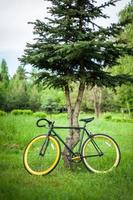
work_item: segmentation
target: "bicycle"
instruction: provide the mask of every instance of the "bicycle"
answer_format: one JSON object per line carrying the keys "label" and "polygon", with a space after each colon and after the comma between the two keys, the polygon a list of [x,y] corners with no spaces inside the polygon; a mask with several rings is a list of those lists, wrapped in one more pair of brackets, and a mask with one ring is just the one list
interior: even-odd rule
{"label": "bicycle", "polygon": [[[111,137],[105,134],[93,134],[86,129],[86,124],[94,120],[94,116],[93,118],[81,119],[80,121],[84,122],[84,126],[80,127],[66,127],[54,126],[55,122],[47,119],[39,119],[36,123],[38,127],[44,127],[45,125],[39,123],[45,120],[48,124],[49,129],[47,134],[43,134],[35,137],[29,143],[26,147],[24,152],[23,159],[25,168],[30,174],[37,175],[45,175],[50,173],[58,165],[61,155],[61,147],[59,141],[63,143],[68,150],[71,155],[67,158],[72,162],[80,162],[82,161],[88,170],[95,173],[106,173],[111,171],[119,165],[121,156],[119,147],[115,140]],[[74,152],[74,150],[70,149],[64,141],[55,131],[55,129],[73,129],[82,130],[81,138],[79,142],[78,152]],[[87,137],[85,140],[84,138],[86,132]]]}

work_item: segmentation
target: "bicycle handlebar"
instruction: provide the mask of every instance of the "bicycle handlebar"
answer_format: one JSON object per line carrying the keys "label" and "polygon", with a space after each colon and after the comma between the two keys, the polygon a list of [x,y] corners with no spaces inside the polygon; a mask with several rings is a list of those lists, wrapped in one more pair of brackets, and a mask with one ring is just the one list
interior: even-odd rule
{"label": "bicycle handlebar", "polygon": [[39,127],[45,127],[47,125],[40,125],[39,122],[42,121],[46,121],[48,123],[49,127],[53,122],[48,120],[44,118],[37,120],[36,124],[38,128]]}

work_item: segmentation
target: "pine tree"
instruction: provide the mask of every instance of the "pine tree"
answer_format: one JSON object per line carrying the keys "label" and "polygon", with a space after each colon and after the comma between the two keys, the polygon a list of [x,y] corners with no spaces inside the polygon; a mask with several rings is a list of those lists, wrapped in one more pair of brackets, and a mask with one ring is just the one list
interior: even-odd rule
{"label": "pine tree", "polygon": [[[116,24],[111,24],[111,26],[104,28],[95,23],[96,18],[102,18],[106,19],[108,16],[102,11],[111,4],[113,7],[118,0],[110,0],[100,5],[99,6],[95,0],[48,0],[51,2],[52,6],[47,9],[51,15],[51,18],[46,18],[45,22],[38,20],[32,23],[34,26],[34,31],[36,42],[33,44],[27,44],[27,48],[25,49],[25,53],[21,59],[22,62],[26,64],[30,64],[39,70],[38,75],[38,81],[43,83],[46,87],[62,88],[65,94],[68,113],[69,126],[78,126],[78,118],[81,104],[84,92],[86,86],[94,87],[95,85],[99,87],[113,87],[120,85],[124,82],[131,81],[131,77],[123,74],[114,76],[110,74],[107,70],[117,63],[119,57],[123,55],[131,53],[131,49],[126,47],[126,39],[118,39],[118,35],[122,32],[124,27],[130,20],[124,20],[120,23]],[[72,130],[66,140],[69,147],[74,147],[79,140],[79,132]],[[71,94],[71,89],[73,82],[77,83],[78,89],[77,97],[73,106],[70,92]],[[69,152],[64,148],[64,155],[65,165],[70,165],[65,154]]]}
{"label": "pine tree", "polygon": [[17,79],[22,80],[26,80],[26,71],[24,67],[25,66],[20,66],[22,65],[18,66],[18,67],[15,74],[14,73],[14,78],[18,77],[17,78]]}
{"label": "pine tree", "polygon": [[2,61],[0,67],[0,81],[4,82],[2,83],[6,85],[4,86],[7,86],[9,82],[9,78],[8,67],[5,59],[2,59]]}
{"label": "pine tree", "polygon": [[26,78],[25,70],[23,66],[19,66],[17,69],[17,70],[13,77],[10,81],[10,83],[9,85],[7,98],[8,100],[7,104],[7,108],[8,110],[17,109],[24,109],[29,108],[29,99],[28,88],[28,84]]}
{"label": "pine tree", "polygon": [[131,47],[132,49],[133,45],[133,0],[131,0],[131,1],[119,14],[119,18],[120,22],[122,22],[126,20],[129,20],[130,18],[130,23],[126,25],[124,32],[121,34],[121,37],[127,40],[128,43],[127,43],[129,47]]}
{"label": "pine tree", "polygon": [[6,110],[6,105],[7,101],[6,103],[7,97],[7,93],[9,82],[9,80],[8,67],[5,59],[2,59],[2,61],[0,65],[0,109],[5,110]]}

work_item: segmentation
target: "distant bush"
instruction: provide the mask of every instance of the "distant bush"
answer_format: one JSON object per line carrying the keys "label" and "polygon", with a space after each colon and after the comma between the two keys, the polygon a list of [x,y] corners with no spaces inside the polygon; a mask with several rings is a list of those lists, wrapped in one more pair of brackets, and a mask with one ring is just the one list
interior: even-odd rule
{"label": "distant bush", "polygon": [[115,118],[113,119],[112,120],[112,121],[117,122],[124,122],[127,123],[125,122],[129,123],[133,123],[133,119],[131,118],[123,119],[125,118]]}
{"label": "distant bush", "polygon": [[133,123],[133,118],[131,119],[127,119],[125,120],[126,122]]}
{"label": "distant bush", "polygon": [[118,118],[113,118],[112,121],[115,122],[125,122],[125,120]]}
{"label": "distant bush", "polygon": [[41,118],[45,118],[46,117],[46,113],[42,112],[37,112],[33,113],[33,116]]}
{"label": "distant bush", "polygon": [[32,115],[33,113],[33,111],[31,110],[22,110],[22,113],[25,115]]}
{"label": "distant bush", "polygon": [[15,109],[11,111],[11,114],[16,115],[32,115],[33,113],[33,111],[31,110],[25,110],[27,109],[23,110],[19,109]]}
{"label": "distant bush", "polygon": [[22,110],[16,109],[15,109],[11,111],[11,114],[15,115],[19,115],[22,114]]}
{"label": "distant bush", "polygon": [[109,114],[105,114],[104,119],[109,120],[113,119],[111,118],[113,117]]}
{"label": "distant bush", "polygon": [[0,116],[5,116],[7,113],[5,111],[1,111],[0,109]]}

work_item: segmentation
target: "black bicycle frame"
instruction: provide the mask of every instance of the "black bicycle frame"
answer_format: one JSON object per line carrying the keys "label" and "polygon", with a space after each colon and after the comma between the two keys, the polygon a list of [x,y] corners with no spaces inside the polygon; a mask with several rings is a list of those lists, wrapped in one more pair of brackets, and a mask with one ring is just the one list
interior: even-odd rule
{"label": "black bicycle frame", "polygon": [[[75,153],[79,153],[80,155],[81,151],[82,144],[84,137],[85,132],[90,139],[92,136],[91,132],[88,132],[85,127],[87,126],[81,127],[65,127],[53,126],[53,124],[51,124],[50,128],[47,134],[48,136],[52,135],[57,137],[64,145],[73,156],[77,156],[76,155],[73,151],[73,150],[68,147],[68,146],[64,141],[54,130],[55,129],[71,129],[82,130],[82,135],[80,140],[78,152]],[[102,152],[96,143],[93,139],[92,137],[91,141],[93,145],[98,153],[98,155],[92,155],[94,158],[94,156],[98,156],[102,154]],[[40,151],[40,155],[44,155],[47,147],[48,145],[48,141],[49,140],[45,141]],[[90,156],[85,156],[88,157],[92,157]],[[45,149],[44,147],[45,145]],[[44,152],[43,150],[44,148]]]}
{"label": "black bicycle frame", "polygon": [[72,148],[71,150],[68,146],[64,141],[53,129],[75,129],[80,131],[83,130],[79,145],[78,153],[82,152],[81,151],[81,148],[84,136],[85,132],[86,132],[89,138],[91,135],[91,133],[87,132],[87,130],[83,127],[61,127],[55,126],[51,131],[52,134],[53,132],[53,135],[57,137],[64,145],[68,150],[68,151],[72,153],[72,155],[76,155],[75,154],[72,150]]}

